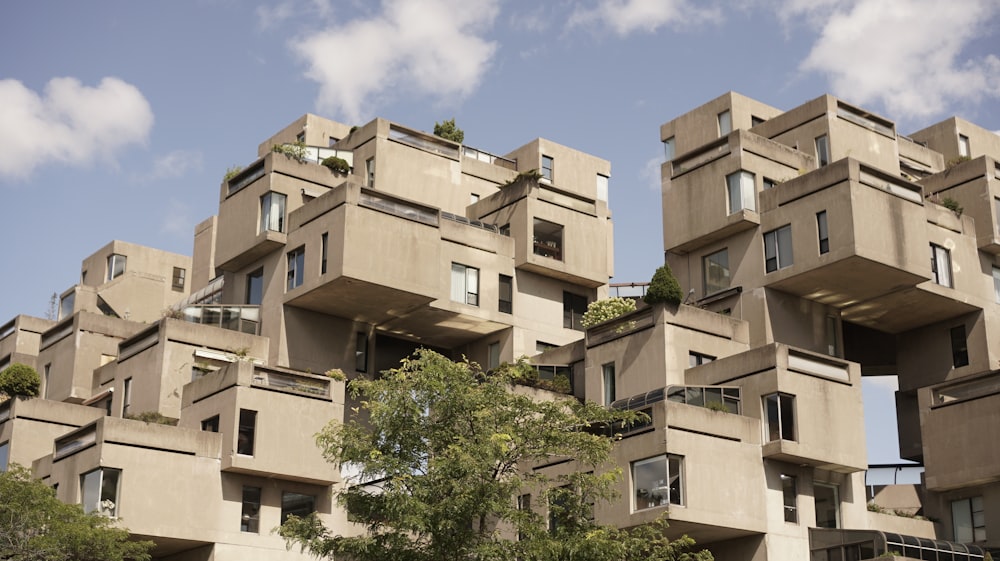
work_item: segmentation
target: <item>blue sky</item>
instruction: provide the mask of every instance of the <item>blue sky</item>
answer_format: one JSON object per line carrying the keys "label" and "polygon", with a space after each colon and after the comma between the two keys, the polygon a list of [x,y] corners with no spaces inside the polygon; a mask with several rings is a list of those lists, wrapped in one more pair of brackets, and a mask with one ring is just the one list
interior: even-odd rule
{"label": "blue sky", "polygon": [[[1000,125],[1000,0],[745,0],[741,2],[670,0],[603,0],[534,2],[489,0],[281,0],[267,3],[231,0],[122,1],[7,2],[0,10],[0,184],[6,221],[0,288],[0,323],[21,312],[44,317],[50,296],[78,282],[80,260],[115,238],[190,255],[194,225],[216,212],[220,179],[228,167],[253,161],[257,144],[306,111],[356,125],[378,116],[429,131],[437,121],[455,117],[469,145],[502,155],[539,135],[612,161],[610,200],[615,222],[616,282],[647,281],[662,260],[659,172],[663,152],[658,125],[731,89],[785,110],[828,92],[894,120],[905,134],[956,114],[996,132]],[[882,448],[871,452],[871,462],[891,461]]]}

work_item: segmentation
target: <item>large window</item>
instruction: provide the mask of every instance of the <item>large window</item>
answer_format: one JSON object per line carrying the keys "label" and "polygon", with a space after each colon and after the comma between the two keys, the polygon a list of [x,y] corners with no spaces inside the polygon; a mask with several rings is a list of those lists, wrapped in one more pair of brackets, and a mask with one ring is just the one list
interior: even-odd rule
{"label": "large window", "polygon": [[499,277],[499,295],[498,310],[503,313],[512,313],[513,279],[511,276],[500,274]]}
{"label": "large window", "polygon": [[969,365],[968,347],[965,326],[960,325],[950,329],[950,337],[953,360],[953,366],[957,368]]}
{"label": "large window", "polygon": [[273,231],[278,232],[285,232],[285,219],[286,197],[284,194],[273,192],[268,192],[261,197],[261,204],[259,232]]}
{"label": "large window", "polygon": [[237,454],[249,456],[253,456],[255,443],[256,421],[257,412],[253,410],[240,409],[239,416],[237,443]]}
{"label": "large window", "polygon": [[840,528],[840,511],[839,490],[837,486],[828,484],[814,483],[814,491],[816,522],[816,527],[823,528]]}
{"label": "large window", "polygon": [[951,505],[954,536],[954,541],[962,543],[979,542],[987,540],[983,498],[979,496],[952,501]]}
{"label": "large window", "polygon": [[719,132],[719,135],[722,136],[729,134],[732,130],[732,123],[731,112],[728,110],[722,112],[717,115],[717,119]]}
{"label": "large window", "polygon": [[304,517],[315,511],[315,496],[293,492],[282,492],[282,506],[280,522],[283,524],[291,514],[300,517]]}
{"label": "large window", "polygon": [[785,440],[796,441],[795,427],[794,396],[782,393],[775,393],[763,397],[766,425],[765,430],[769,441]]}
{"label": "large window", "polygon": [[245,304],[250,305],[260,305],[262,302],[263,290],[264,286],[263,279],[263,268],[251,272],[247,276],[246,285]]}
{"label": "large window", "polygon": [[109,468],[99,468],[80,476],[80,483],[82,503],[85,512],[88,513],[96,511],[103,515],[113,517],[117,516],[118,508],[119,483],[121,470]]}
{"label": "large window", "polygon": [[553,172],[554,162],[553,158],[549,156],[543,155],[542,158],[542,165],[541,174],[543,178],[552,181],[553,177]]}
{"label": "large window", "polygon": [[113,254],[108,257],[107,264],[107,280],[110,281],[124,274],[126,267],[127,258],[125,255]]}
{"label": "large window", "polygon": [[603,393],[603,405],[610,406],[616,399],[616,383],[615,366],[614,362],[602,365]]}
{"label": "large window", "polygon": [[173,267],[172,278],[172,289],[175,291],[183,291],[185,287],[186,279],[186,269],[178,267]]}
{"label": "large window", "polygon": [[764,234],[765,268],[768,273],[793,265],[792,234],[790,225],[786,225],[782,227]]}
{"label": "large window", "polygon": [[579,330],[584,330],[582,323],[582,318],[587,309],[588,305],[587,297],[569,292],[563,291],[563,322],[564,328]]}
{"label": "large window", "polygon": [[796,477],[789,475],[781,474],[780,478],[782,486],[784,515],[785,522],[798,523],[797,508],[797,496]]}
{"label": "large window", "polygon": [[943,247],[932,243],[930,244],[931,252],[931,261],[932,277],[935,283],[948,287],[952,287],[952,272],[950,256],[950,251]]}
{"label": "large window", "polygon": [[729,215],[745,209],[752,211],[756,211],[755,196],[755,175],[749,172],[743,170],[730,174],[726,176],[729,210]]}
{"label": "large window", "polygon": [[451,270],[451,300],[457,302],[475,306],[479,306],[479,269],[456,263],[452,263]]}
{"label": "large window", "polygon": [[633,462],[631,466],[634,501],[633,510],[642,510],[670,505],[683,505],[683,488],[682,457],[674,455],[661,455],[655,457]]}
{"label": "large window", "polygon": [[244,486],[242,490],[242,498],[241,521],[240,528],[242,532],[259,533],[259,515],[261,499],[261,487]]}
{"label": "large window", "polygon": [[816,213],[819,250],[819,254],[825,254],[829,252],[829,234],[827,222],[827,213],[826,210]]}
{"label": "large window", "polygon": [[704,294],[710,294],[730,288],[730,272],[728,260],[728,249],[723,249],[703,257],[703,266]]}
{"label": "large window", "polygon": [[815,144],[817,161],[819,166],[827,166],[830,162],[830,154],[828,137],[825,135],[815,138]]}
{"label": "large window", "polygon": [[300,247],[287,254],[287,280],[286,289],[291,290],[302,285],[304,280],[304,247]]}
{"label": "large window", "polygon": [[562,260],[562,252],[563,226],[555,223],[536,218],[535,217],[533,227],[533,254],[558,260]]}

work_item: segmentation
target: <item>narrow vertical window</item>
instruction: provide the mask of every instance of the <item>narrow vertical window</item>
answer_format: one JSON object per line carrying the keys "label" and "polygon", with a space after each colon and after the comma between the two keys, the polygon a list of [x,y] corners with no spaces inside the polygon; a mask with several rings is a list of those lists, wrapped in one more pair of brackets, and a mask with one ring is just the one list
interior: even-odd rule
{"label": "narrow vertical window", "polygon": [[242,532],[255,533],[259,533],[259,515],[261,499],[261,487],[243,486],[242,493],[242,500],[240,529]]}
{"label": "narrow vertical window", "polygon": [[953,366],[957,368],[969,365],[968,347],[965,326],[960,325],[950,329],[950,337],[953,360]]}
{"label": "narrow vertical window", "polygon": [[259,232],[262,233],[267,231],[284,232],[285,219],[286,197],[284,194],[273,192],[268,192],[261,197],[260,214],[260,221]]}
{"label": "narrow vertical window", "polygon": [[771,272],[793,265],[792,236],[790,225],[787,225],[764,234],[765,266],[766,272]]}
{"label": "narrow vertical window", "polygon": [[246,281],[246,290],[244,303],[248,305],[259,305],[262,303],[263,289],[263,270],[262,268],[248,274]]}
{"label": "narrow vertical window", "polygon": [[328,233],[323,233],[321,236],[321,269],[320,273],[324,275],[327,271],[328,240]]}
{"label": "narrow vertical window", "polygon": [[597,199],[601,201],[608,202],[609,177],[601,174],[597,174],[596,185],[597,195]]}
{"label": "narrow vertical window", "polygon": [[671,137],[663,141],[664,147],[665,156],[665,160],[669,162],[674,159],[675,155],[675,137]]}
{"label": "narrow vertical window", "polygon": [[[517,501],[517,509],[520,511],[531,511],[531,494],[523,494],[518,496]],[[518,541],[524,540],[526,536],[519,526],[518,537]]]}
{"label": "narrow vertical window", "polygon": [[819,245],[819,253],[824,254],[829,252],[829,236],[827,222],[827,213],[825,210],[816,214]]}
{"label": "narrow vertical window", "polygon": [[237,440],[237,454],[249,456],[254,456],[256,421],[257,412],[253,410],[240,409]]}
{"label": "narrow vertical window", "polygon": [[367,372],[368,368],[368,335],[364,332],[357,332],[356,337],[356,357],[355,370],[359,372]]}
{"label": "narrow vertical window", "polygon": [[932,277],[935,283],[948,287],[952,287],[952,271],[950,257],[950,251],[943,247],[932,243],[930,244],[931,252],[931,261]]}
{"label": "narrow vertical window", "polygon": [[553,158],[549,156],[543,155],[542,158],[542,168],[541,170],[542,178],[549,180],[551,182],[553,178],[553,174],[554,162]]}
{"label": "narrow vertical window", "polygon": [[796,477],[784,474],[781,474],[780,477],[782,485],[784,514],[785,522],[798,523],[797,508],[797,496]]}
{"label": "narrow vertical window", "polygon": [[513,279],[510,275],[499,274],[499,297],[498,310],[503,313],[512,314]]}
{"label": "narrow vertical window", "polygon": [[564,291],[563,296],[564,303],[563,306],[563,322],[564,328],[579,330],[583,331],[582,318],[588,307],[588,298],[584,296]]}
{"label": "narrow vertical window", "polygon": [[763,397],[764,403],[766,425],[765,429],[769,441],[785,440],[796,441],[795,429],[794,396],[781,393],[775,393]]}
{"label": "narrow vertical window", "polygon": [[717,115],[718,128],[720,136],[724,136],[732,132],[732,124],[731,113],[729,110],[725,110]]}
{"label": "narrow vertical window", "polygon": [[186,269],[178,267],[173,267],[172,280],[172,289],[175,291],[182,291],[185,289],[186,279]]}
{"label": "narrow vertical window", "polygon": [[634,497],[633,510],[637,511],[669,505],[683,505],[683,481],[682,464],[683,458],[672,454],[668,454],[633,462],[631,467],[632,481]]}
{"label": "narrow vertical window", "polygon": [[755,175],[749,172],[741,171],[726,176],[729,207],[729,215],[744,210],[756,211],[755,196]]}
{"label": "narrow vertical window", "polygon": [[837,318],[833,316],[827,316],[825,319],[825,334],[827,349],[827,354],[831,356],[839,356],[840,346],[839,330],[837,324]]}
{"label": "narrow vertical window", "polygon": [[609,363],[602,366],[603,390],[603,405],[609,406],[616,400],[615,373],[615,363]]}
{"label": "narrow vertical window", "polygon": [[365,164],[367,183],[368,187],[375,187],[375,158],[373,157],[367,159]]}
{"label": "narrow vertical window", "polygon": [[995,297],[995,302],[1000,304],[1000,268],[994,266],[992,269],[993,284]]}
{"label": "narrow vertical window", "polygon": [[971,157],[970,142],[968,137],[959,133],[958,137],[959,143],[959,156],[967,158]]}
{"label": "narrow vertical window", "polygon": [[830,162],[830,154],[828,138],[825,134],[815,139],[815,145],[817,161],[820,167],[828,165]]}
{"label": "narrow vertical window", "polygon": [[300,247],[292,251],[287,254],[287,290],[291,290],[302,285],[304,280],[304,247]]}
{"label": "narrow vertical window", "polygon": [[498,367],[500,364],[500,342],[493,342],[488,345],[488,349],[487,368],[491,370]]}
{"label": "narrow vertical window", "polygon": [[451,274],[451,300],[453,301],[475,306],[479,305],[478,297],[479,291],[478,289],[479,285],[478,279],[479,273],[478,269],[457,263],[452,263]]}
{"label": "narrow vertical window", "polygon": [[9,459],[9,442],[5,442],[0,445],[0,472],[8,471],[7,470]]}
{"label": "narrow vertical window", "polygon": [[132,389],[132,379],[133,378],[129,377],[124,379],[123,395],[122,416],[124,417],[129,414],[129,410],[131,405]]}
{"label": "narrow vertical window", "polygon": [[703,257],[703,288],[705,296],[726,289],[730,288],[730,273],[728,259],[728,248],[723,249]]}
{"label": "narrow vertical window", "polygon": [[107,281],[110,281],[120,276],[125,272],[126,268],[127,257],[125,255],[113,254],[108,257],[107,274]]}
{"label": "narrow vertical window", "polygon": [[50,383],[50,375],[52,363],[46,363],[43,368],[43,384],[42,395],[43,399],[48,399],[50,393],[49,389]]}
{"label": "narrow vertical window", "polygon": [[840,528],[839,489],[834,485],[815,483],[814,488],[815,513],[816,517],[816,527],[823,528]]}

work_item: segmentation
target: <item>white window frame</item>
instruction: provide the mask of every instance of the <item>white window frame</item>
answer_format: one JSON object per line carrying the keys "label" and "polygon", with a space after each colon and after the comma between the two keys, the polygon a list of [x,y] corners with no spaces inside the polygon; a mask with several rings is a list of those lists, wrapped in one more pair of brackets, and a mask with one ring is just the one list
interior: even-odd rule
{"label": "white window frame", "polygon": [[960,157],[971,157],[971,150],[969,138],[968,136],[962,134],[958,134],[958,149]]}
{"label": "white window frame", "polygon": [[[771,442],[780,440],[793,441],[797,440],[795,396],[787,393],[777,392],[762,396],[765,442]],[[773,426],[776,422],[777,426]]]}
{"label": "white window frame", "polygon": [[305,271],[304,272],[305,256],[304,245],[300,247],[287,253],[286,291],[292,290],[302,285],[304,281]]}
{"label": "white window frame", "polygon": [[951,288],[953,287],[953,281],[950,251],[946,248],[936,244],[930,243],[931,253],[931,262],[932,278],[936,284]]}
{"label": "white window frame", "polygon": [[794,264],[791,226],[788,224],[764,234],[765,272],[770,273],[790,266]]}
{"label": "white window frame", "polygon": [[783,505],[784,521],[790,523],[798,524],[798,510],[797,505],[798,497],[797,480],[796,476],[785,474],[783,473],[779,475],[782,485]]}
{"label": "white window frame", "polygon": [[[85,513],[98,512],[102,515],[113,518],[117,517],[122,475],[122,470],[108,467],[100,467],[80,475],[80,491],[81,503]],[[115,473],[113,487],[107,484],[107,474]]]}
{"label": "white window frame", "polygon": [[815,138],[815,146],[817,162],[818,166],[822,167],[828,165],[830,162],[831,156],[828,136],[825,134]]}
{"label": "white window frame", "polygon": [[286,194],[270,191],[261,196],[260,203],[260,220],[258,233],[262,233],[268,231],[280,232],[285,232],[285,214],[287,202],[287,198]]}
{"label": "white window frame", "polygon": [[127,265],[127,256],[120,254],[110,254],[107,260],[107,281],[113,280],[121,276],[125,273]]}
{"label": "white window frame", "polygon": [[[630,463],[630,477],[632,488],[632,511],[634,512],[673,505],[682,507],[685,503],[683,457],[673,454],[663,454],[635,461]],[[638,486],[643,483],[637,482],[636,469],[655,464],[662,462],[664,467],[663,478],[658,479],[655,486],[648,488]]]}
{"label": "white window frame", "polygon": [[458,263],[453,262],[451,265],[451,299],[452,301],[474,306],[479,306],[479,269]]}
{"label": "white window frame", "polygon": [[554,158],[546,155],[541,155],[541,172],[542,178],[551,182],[553,181],[554,169]]}
{"label": "white window frame", "polygon": [[726,176],[728,208],[728,214],[733,214],[742,210],[748,210],[756,212],[756,201],[755,174],[744,170],[740,170]]}
{"label": "white window frame", "polygon": [[717,114],[717,121],[720,138],[732,132],[733,128],[731,111],[728,109]]}

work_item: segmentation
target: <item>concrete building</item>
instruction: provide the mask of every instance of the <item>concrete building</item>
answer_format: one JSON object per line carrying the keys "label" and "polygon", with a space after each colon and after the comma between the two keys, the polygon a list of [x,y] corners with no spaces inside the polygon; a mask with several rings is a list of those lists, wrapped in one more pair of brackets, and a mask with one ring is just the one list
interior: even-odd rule
{"label": "concrete building", "polygon": [[[580,321],[588,303],[608,296],[613,264],[608,162],[540,138],[501,157],[378,118],[357,128],[307,114],[259,145],[254,161],[221,183],[218,214],[197,225],[191,258],[115,241],[83,261],[80,284],[64,292],[57,321],[18,316],[0,328],[0,367],[21,361],[43,374],[42,398],[0,404],[0,465],[21,462],[55,487],[60,498],[122,519],[137,536],[157,542],[157,559],[300,559],[270,532],[288,513],[318,512],[329,527],[353,529],[329,495],[344,479],[317,451],[311,436],[347,409],[343,383],[322,374],[337,368],[353,378],[391,368],[420,345],[491,367],[527,354],[543,376],[567,375],[575,397],[648,413],[650,421],[626,430],[613,455],[623,474],[619,501],[596,508],[597,520],[627,528],[668,515],[672,534],[689,534],[723,560],[869,559],[888,552],[915,559],[980,559],[1000,546],[1000,453],[982,437],[999,426],[1000,332],[1000,142],[995,134],[955,118],[904,137],[892,121],[826,95],[786,112],[730,92],[662,125],[664,250],[687,298],[682,306],[654,305],[585,330]],[[901,455],[926,466],[921,518],[896,516],[868,507],[861,376],[896,374]],[[564,461],[538,470],[573,469]]]}

